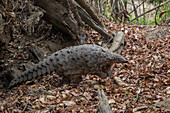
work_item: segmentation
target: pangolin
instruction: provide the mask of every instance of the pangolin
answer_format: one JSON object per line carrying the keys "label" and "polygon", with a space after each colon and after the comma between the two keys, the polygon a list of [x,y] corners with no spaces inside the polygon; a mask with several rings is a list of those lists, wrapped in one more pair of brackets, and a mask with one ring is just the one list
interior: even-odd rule
{"label": "pangolin", "polygon": [[112,68],[113,63],[127,63],[128,61],[122,56],[118,54],[113,53],[106,49],[100,46],[91,44],[85,44],[83,45],[73,46],[62,49],[52,54],[42,61],[41,61],[33,66],[29,69],[25,71],[15,78],[10,82],[9,87],[11,87],[19,83],[21,83],[41,75],[55,71],[57,74],[65,77],[71,79],[71,80],[81,76],[82,75],[91,74],[95,74],[102,78],[109,76],[112,76]]}

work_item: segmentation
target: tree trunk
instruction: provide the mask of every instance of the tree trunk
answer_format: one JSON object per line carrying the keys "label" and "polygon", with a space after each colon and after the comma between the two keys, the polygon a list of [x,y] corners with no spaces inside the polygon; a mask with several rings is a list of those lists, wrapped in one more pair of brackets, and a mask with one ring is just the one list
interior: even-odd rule
{"label": "tree trunk", "polygon": [[[35,0],[35,5],[36,5],[44,9],[46,12],[44,16],[45,21],[46,21],[52,24],[56,30],[59,30],[65,34],[69,36],[69,38],[72,38],[69,41],[73,40],[72,45],[74,45],[79,44],[80,39],[79,38],[79,29],[78,25],[76,21],[71,15],[70,9],[68,4],[66,0],[60,1],[59,2],[54,0],[44,0],[38,1],[40,0]],[[75,43],[76,41],[76,44]]]}

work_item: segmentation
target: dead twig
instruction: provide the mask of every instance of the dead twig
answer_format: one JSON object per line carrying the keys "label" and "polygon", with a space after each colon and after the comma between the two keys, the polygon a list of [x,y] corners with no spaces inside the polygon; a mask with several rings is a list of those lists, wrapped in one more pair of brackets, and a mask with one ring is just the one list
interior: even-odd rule
{"label": "dead twig", "polygon": [[135,17],[137,25],[139,25],[139,23],[137,11],[135,7],[134,1],[132,0],[130,1],[132,1],[133,9],[134,7]]}

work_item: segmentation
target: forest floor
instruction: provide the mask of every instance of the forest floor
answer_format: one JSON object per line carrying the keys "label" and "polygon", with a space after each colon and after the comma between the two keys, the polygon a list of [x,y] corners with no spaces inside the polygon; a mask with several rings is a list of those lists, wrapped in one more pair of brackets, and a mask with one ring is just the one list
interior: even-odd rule
{"label": "forest floor", "polygon": [[[0,92],[0,111],[5,113],[10,112],[38,112],[36,113],[43,112],[43,113],[50,112],[70,112],[74,113],[76,112],[80,112],[84,113],[89,112],[93,113],[98,112],[98,102],[97,89],[103,89],[108,99],[110,105],[113,112],[118,113],[132,112],[137,113],[161,113],[170,111],[170,44],[170,36],[169,32],[168,27],[163,26],[163,27],[142,26],[122,24],[105,21],[105,24],[110,31],[120,31],[124,32],[126,36],[125,41],[126,43],[122,55],[130,62],[126,64],[114,64],[113,79],[105,78],[107,79],[102,79],[94,75],[89,75],[83,76],[83,80],[78,84],[67,84],[63,86],[58,86],[59,76],[54,72],[45,76],[41,77],[40,83],[37,79],[33,85],[21,85],[10,90],[5,90],[2,92]],[[95,43],[100,45],[102,40],[100,34],[92,30],[88,30],[90,31],[86,31],[91,37],[87,39],[87,43]],[[119,85],[114,82],[114,77],[120,77],[122,81],[128,85],[124,86]]]}

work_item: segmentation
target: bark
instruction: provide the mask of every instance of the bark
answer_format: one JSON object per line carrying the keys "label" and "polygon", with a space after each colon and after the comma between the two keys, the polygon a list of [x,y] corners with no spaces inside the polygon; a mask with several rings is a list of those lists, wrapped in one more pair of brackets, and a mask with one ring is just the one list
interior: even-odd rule
{"label": "bark", "polygon": [[[68,40],[74,40],[72,45],[80,44],[79,43],[80,39],[79,38],[79,30],[78,23],[76,21],[71,15],[68,4],[66,0],[57,2],[58,1],[52,0],[44,0],[38,1],[40,0],[35,0],[35,5],[39,6],[40,7],[46,11],[46,12],[44,16],[44,20],[50,23],[54,26],[55,29],[59,30],[65,34],[67,34],[71,39]],[[76,43],[76,44],[74,43],[75,41]]]}
{"label": "bark", "polygon": [[6,49],[6,46],[9,42],[11,38],[10,33],[11,35],[11,32],[9,28],[9,26],[6,26],[9,24],[4,22],[6,21],[3,19],[1,13],[0,15],[0,59],[4,58],[3,57],[3,49]]}
{"label": "bark", "polygon": [[80,16],[84,22],[85,22],[91,27],[98,32],[103,36],[107,39],[105,40],[108,40],[112,38],[112,36],[108,33],[101,27],[97,25],[95,21],[92,19],[91,18],[89,14],[88,16],[88,13],[82,9],[79,5],[77,5],[78,11],[80,15]]}
{"label": "bark", "polygon": [[74,16],[77,21],[79,26],[83,27],[84,25],[84,24],[78,12],[76,4],[74,4],[73,0],[70,0],[71,11],[73,12]]}
{"label": "bark", "polygon": [[[76,21],[71,15],[70,11],[68,10],[70,9],[68,6],[66,1],[58,2],[54,0],[49,1],[47,0],[42,0],[40,3],[39,0],[35,0],[35,5],[36,5],[44,9],[46,12],[44,16],[44,19],[48,22],[49,22],[58,29],[67,34],[69,34],[69,36],[73,37],[74,40],[78,40],[79,43],[79,36],[78,38],[79,31],[79,27]],[[75,3],[72,5],[77,5],[77,8],[80,16],[83,21],[87,23],[91,27],[102,35],[108,40],[109,39],[113,37],[100,26],[104,26],[100,21],[97,16],[92,10],[84,1],[80,0],[75,0],[82,6],[79,6],[76,2],[72,2]],[[84,9],[82,8],[83,6],[84,8]],[[75,45],[74,43],[73,45]]]}
{"label": "bark", "polygon": [[5,70],[3,65],[1,64],[4,64],[5,60],[5,54],[4,56],[6,49],[7,51],[7,46],[11,38],[11,31],[7,23],[6,24],[4,18],[3,20],[1,13],[0,16],[0,90],[4,85],[3,86],[4,82],[8,84],[11,79],[12,81],[12,79],[9,73],[8,72],[5,76],[4,72],[7,70]]}
{"label": "bark", "polygon": [[99,101],[99,112],[102,113],[112,113],[112,111],[109,105],[107,97],[105,95],[103,90],[98,89],[98,93],[97,91],[98,95]]}
{"label": "bark", "polygon": [[103,28],[104,28],[104,25],[103,24],[94,12],[87,3],[83,0],[75,0],[81,7],[85,9],[86,12],[90,15],[93,20],[97,22],[97,26],[98,25]]}

